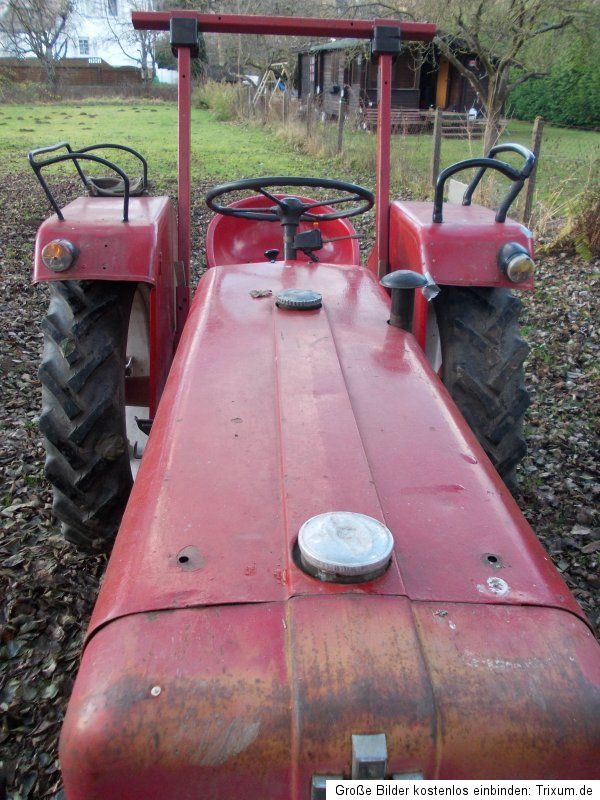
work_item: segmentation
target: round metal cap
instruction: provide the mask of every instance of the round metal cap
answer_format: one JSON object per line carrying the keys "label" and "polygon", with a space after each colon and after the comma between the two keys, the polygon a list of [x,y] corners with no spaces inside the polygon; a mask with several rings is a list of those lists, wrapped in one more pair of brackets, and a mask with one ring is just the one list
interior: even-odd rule
{"label": "round metal cap", "polygon": [[389,564],[394,543],[392,535],[387,527],[374,518],[356,512],[327,512],[311,518],[304,523],[300,529],[298,541],[301,562],[304,569],[312,575],[326,581],[341,582],[353,582],[371,580],[384,572]]}
{"label": "round metal cap", "polygon": [[322,295],[311,290],[288,289],[281,292],[276,296],[276,305],[281,308],[296,310],[307,310],[319,308],[322,304]]}

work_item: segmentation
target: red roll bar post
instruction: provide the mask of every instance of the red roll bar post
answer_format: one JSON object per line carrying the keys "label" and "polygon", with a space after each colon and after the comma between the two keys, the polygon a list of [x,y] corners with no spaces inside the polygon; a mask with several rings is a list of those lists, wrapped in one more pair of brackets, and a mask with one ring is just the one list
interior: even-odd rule
{"label": "red roll bar post", "polygon": [[381,279],[389,270],[389,217],[390,195],[391,139],[391,92],[392,70],[392,56],[387,54],[378,57],[378,111],[377,148],[376,203],[375,248],[376,258],[376,274]]}
{"label": "red roll bar post", "polygon": [[195,18],[188,16],[172,16],[169,21],[171,48],[178,61],[178,261],[183,263],[184,277],[183,285],[177,289],[177,328],[180,335],[189,311],[191,299],[191,169],[190,165],[191,155],[191,59],[198,56],[198,24]]}
{"label": "red roll bar post", "polygon": [[182,322],[187,318],[191,300],[191,168],[190,164],[191,148],[191,58],[189,47],[179,47],[178,52],[178,259],[183,262],[185,274],[185,287],[181,301],[185,306],[181,311]]}

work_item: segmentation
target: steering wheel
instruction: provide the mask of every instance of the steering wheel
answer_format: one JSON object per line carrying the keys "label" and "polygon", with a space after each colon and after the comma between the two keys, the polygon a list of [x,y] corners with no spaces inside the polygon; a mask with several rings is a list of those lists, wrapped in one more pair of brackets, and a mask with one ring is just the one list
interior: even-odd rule
{"label": "steering wheel", "polygon": [[[328,178],[276,177],[266,177],[241,180],[217,186],[210,190],[206,197],[206,203],[213,212],[228,216],[261,221],[279,222],[284,229],[284,259],[296,259],[295,235],[300,221],[320,221],[347,218],[364,213],[374,205],[374,194],[365,188],[351,183]],[[265,187],[302,187],[332,189],[345,193],[342,197],[306,203],[294,196],[278,198]],[[216,203],[216,199],[228,194],[243,190],[253,190],[263,195],[275,204],[261,209],[252,209],[227,206]],[[330,212],[314,213],[313,209],[352,202],[352,207]]]}

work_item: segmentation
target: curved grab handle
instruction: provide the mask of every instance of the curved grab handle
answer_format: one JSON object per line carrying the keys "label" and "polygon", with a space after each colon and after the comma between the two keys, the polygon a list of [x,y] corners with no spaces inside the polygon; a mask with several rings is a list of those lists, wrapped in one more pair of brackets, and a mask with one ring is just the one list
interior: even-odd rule
{"label": "curved grab handle", "polygon": [[[28,159],[30,164],[42,186],[52,206],[56,209],[56,204],[52,195],[49,189],[41,177],[39,170],[41,166],[38,161],[37,163],[34,157],[41,154],[53,152],[65,148],[69,154],[74,151],[67,141],[31,150],[28,154]],[[86,185],[86,179],[80,166],[76,160],[75,165],[79,175],[84,185]]]}
{"label": "curved grab handle", "polygon": [[99,149],[115,149],[124,151],[129,153],[136,157],[141,162],[143,171],[143,186],[144,190],[148,188],[148,165],[146,159],[137,151],[127,146],[109,143],[104,143],[100,144],[95,144],[80,149],[76,152],[85,153]]}
{"label": "curved grab handle", "polygon": [[[494,158],[498,153],[507,152],[511,152],[516,153],[524,158],[525,163],[520,171],[520,179],[525,180],[531,173],[535,164],[536,159],[534,154],[522,145],[515,143],[507,143],[505,144],[499,144],[491,148],[487,156],[489,158]],[[462,205],[470,205],[473,194],[485,172],[485,168],[481,168],[474,176],[465,192]]]}
{"label": "curved grab handle", "polygon": [[[518,195],[536,163],[535,155],[522,145],[510,143],[493,146],[486,157],[469,159],[459,162],[447,168],[440,173],[436,182],[434,202],[433,222],[438,223],[443,222],[443,197],[446,180],[453,174],[471,168],[480,167],[468,186],[463,198],[463,205],[470,205],[472,196],[487,169],[494,169],[507,177],[513,182],[507,194],[502,201],[496,214],[496,221],[501,223],[505,221],[508,210]],[[505,162],[496,160],[495,155],[502,152],[514,152],[520,155],[525,159],[525,163],[520,170]]]}
{"label": "curved grab handle", "polygon": [[65,141],[66,142],[61,142],[51,145],[33,149],[34,150],[29,151],[28,156],[29,161],[32,166],[36,164],[36,163],[33,157],[43,153],[53,152],[57,150],[65,148],[68,152],[73,152],[71,147],[69,143]]}
{"label": "curved grab handle", "polygon": [[125,172],[109,161],[100,157],[80,151],[73,151],[69,148],[68,153],[39,161],[34,161],[34,156],[44,152],[51,152],[65,146],[66,143],[32,151],[28,155],[30,163],[59,219],[64,220],[62,212],[41,174],[41,168],[65,161],[73,161],[85,183],[85,179],[78,163],[80,159],[102,164],[115,172],[122,178],[124,185],[124,196],[123,221],[128,222],[128,215],[130,191],[130,181]]}

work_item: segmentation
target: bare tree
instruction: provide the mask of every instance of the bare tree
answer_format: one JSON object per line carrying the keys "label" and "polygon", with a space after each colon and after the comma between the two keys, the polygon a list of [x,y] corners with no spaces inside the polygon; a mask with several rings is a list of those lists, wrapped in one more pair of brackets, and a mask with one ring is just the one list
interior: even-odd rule
{"label": "bare tree", "polygon": [[0,12],[0,37],[5,40],[7,50],[20,57],[32,54],[37,57],[45,70],[47,83],[53,89],[57,84],[57,63],[66,53],[69,40],[68,25],[74,10],[74,0],[7,0]]}
{"label": "bare tree", "polygon": [[[593,13],[594,6],[598,9],[597,0],[451,0],[447,2],[434,0],[336,0],[341,13],[369,16],[381,14],[389,17],[435,22],[438,26],[439,32],[433,43],[441,53],[469,83],[476,93],[486,115],[486,128],[483,148],[488,149],[498,140],[502,110],[511,91],[522,83],[545,75],[560,44],[559,39],[561,32],[583,19],[599,19]],[[477,56],[477,68],[471,68],[463,55]],[[536,46],[539,39],[543,46]]]}
{"label": "bare tree", "polygon": [[[551,41],[559,32],[572,25],[585,8],[583,0],[494,0],[462,0],[458,2],[440,3],[435,0],[414,0],[412,11],[438,24],[440,32],[433,41],[442,54],[469,83],[477,94],[486,115],[486,128],[484,138],[484,150],[488,150],[498,140],[502,110],[511,91],[517,86],[527,81],[547,74],[533,55],[532,42],[545,37],[547,48],[557,48],[557,41]],[[465,54],[476,54],[478,67],[473,69],[460,57]]]}
{"label": "bare tree", "polygon": [[[103,0],[103,11],[109,32],[109,39],[115,42],[126,57],[138,65],[141,71],[142,79],[147,84],[151,83],[156,74],[155,44],[158,35],[156,31],[136,30],[132,26],[130,14],[123,17],[115,16],[113,11],[114,5],[107,0]],[[156,3],[151,0],[129,0],[129,8],[131,12],[156,10]]]}
{"label": "bare tree", "polygon": [[[298,37],[281,37],[261,35],[243,35],[237,36],[218,34],[207,34],[205,38],[209,62],[224,66],[234,72],[240,73],[249,68],[262,73],[273,63],[289,60],[290,54],[306,41]],[[335,0],[304,0],[300,9],[297,0],[163,0],[163,6],[192,8],[205,13],[228,13],[270,16],[336,16]]]}

